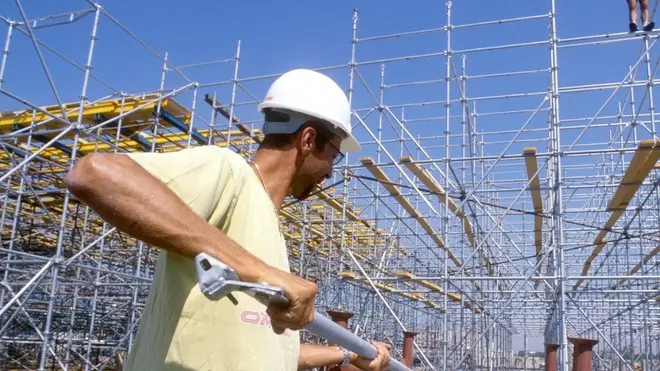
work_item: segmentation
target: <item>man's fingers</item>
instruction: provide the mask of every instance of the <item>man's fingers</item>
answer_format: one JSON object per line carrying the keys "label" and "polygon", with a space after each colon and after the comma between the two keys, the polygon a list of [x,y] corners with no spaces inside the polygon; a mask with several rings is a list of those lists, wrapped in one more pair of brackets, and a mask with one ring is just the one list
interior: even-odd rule
{"label": "man's fingers", "polygon": [[391,353],[390,355],[391,344],[383,343],[376,343],[374,344],[377,348],[378,354],[377,358],[379,361],[378,365],[379,369],[380,369],[384,368],[390,364],[391,360]]}
{"label": "man's fingers", "polygon": [[315,308],[313,305],[309,307],[307,312],[306,315],[306,321],[305,325],[312,322],[314,320],[315,312]]}
{"label": "man's fingers", "polygon": [[273,325],[283,329],[299,330],[302,328],[301,327],[294,323],[282,320],[274,319],[271,318],[271,325]]}
{"label": "man's fingers", "polygon": [[281,328],[286,328],[294,330],[298,330],[302,328],[300,324],[291,320],[293,317],[290,312],[286,311],[281,311],[276,309],[274,310],[267,310],[267,313],[270,318],[271,324],[272,324]]}
{"label": "man's fingers", "polygon": [[278,335],[279,335],[283,334],[286,329],[287,328],[278,325],[278,324],[271,321],[271,326],[274,332]]}
{"label": "man's fingers", "polygon": [[283,308],[275,306],[276,305],[269,305],[266,310],[267,314],[272,318],[276,318],[281,317],[287,312],[288,312],[288,309]]}
{"label": "man's fingers", "polygon": [[271,323],[274,323],[281,327],[297,330],[301,329],[306,323],[300,323],[297,321],[293,321],[294,316],[289,310],[271,309],[270,308],[266,310],[269,317],[270,317]]}

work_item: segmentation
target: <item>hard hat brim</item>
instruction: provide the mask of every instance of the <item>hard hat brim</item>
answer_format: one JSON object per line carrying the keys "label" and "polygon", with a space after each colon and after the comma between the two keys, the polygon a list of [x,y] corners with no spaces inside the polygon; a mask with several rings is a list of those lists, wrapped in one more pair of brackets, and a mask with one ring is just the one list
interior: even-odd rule
{"label": "hard hat brim", "polygon": [[298,130],[300,126],[310,119],[319,119],[324,121],[331,125],[335,131],[340,131],[347,136],[342,139],[339,150],[343,152],[360,152],[361,146],[353,134],[329,118],[317,115],[315,117],[312,112],[308,112],[302,108],[292,107],[283,107],[279,105],[271,103],[261,103],[258,108],[263,113],[266,108],[271,108],[285,112],[289,116],[289,120],[281,122],[272,122],[265,120],[263,126],[263,130],[264,134],[291,134]]}
{"label": "hard hat brim", "polygon": [[340,147],[340,151],[347,153],[348,152],[358,152],[362,149],[359,143],[356,138],[351,134],[353,133],[349,133],[349,136],[342,140]]}

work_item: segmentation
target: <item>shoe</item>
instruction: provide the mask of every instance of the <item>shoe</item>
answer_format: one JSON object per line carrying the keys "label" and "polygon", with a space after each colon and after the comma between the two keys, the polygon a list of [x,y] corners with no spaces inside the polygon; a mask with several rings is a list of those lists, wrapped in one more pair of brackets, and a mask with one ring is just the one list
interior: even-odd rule
{"label": "shoe", "polygon": [[654,22],[648,22],[643,28],[644,31],[648,32],[653,30],[654,28]]}
{"label": "shoe", "polygon": [[630,33],[633,33],[638,31],[638,28],[636,23],[629,23],[629,29]]}

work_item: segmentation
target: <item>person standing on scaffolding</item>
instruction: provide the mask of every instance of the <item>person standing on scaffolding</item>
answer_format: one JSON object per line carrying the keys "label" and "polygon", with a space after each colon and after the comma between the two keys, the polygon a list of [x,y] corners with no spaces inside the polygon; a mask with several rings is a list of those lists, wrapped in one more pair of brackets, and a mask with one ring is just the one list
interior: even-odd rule
{"label": "person standing on scaffolding", "polygon": [[[274,81],[258,109],[264,114],[264,138],[251,161],[246,161],[240,153],[215,145],[204,145],[163,153],[93,153],[82,157],[65,177],[65,185],[71,193],[119,230],[160,249],[152,285],[139,324],[136,339],[123,367],[124,371],[202,371],[261,370],[290,371],[336,365],[354,365],[363,370],[378,371],[385,369],[391,361],[390,345],[374,342],[378,354],[375,360],[364,359],[338,346],[300,344],[299,330],[313,320],[317,288],[316,284],[291,274],[284,236],[279,224],[279,211],[287,195],[299,200],[307,199],[318,184],[331,176],[333,167],[343,159],[343,152],[359,152],[360,146],[351,132],[351,109],[345,93],[332,79],[316,71],[297,69],[286,73]],[[215,302],[206,298],[198,286],[194,257],[204,251],[234,269],[242,281],[280,286],[291,303],[285,308],[272,305],[266,307],[250,296],[241,292],[234,292],[235,302],[226,297]]]}
{"label": "person standing on scaffolding", "polygon": [[654,22],[649,20],[649,0],[627,0],[629,11],[629,29],[631,33],[638,32],[637,17],[638,19],[637,10],[637,3],[639,2],[641,6],[640,12],[644,31],[648,32],[654,30]]}

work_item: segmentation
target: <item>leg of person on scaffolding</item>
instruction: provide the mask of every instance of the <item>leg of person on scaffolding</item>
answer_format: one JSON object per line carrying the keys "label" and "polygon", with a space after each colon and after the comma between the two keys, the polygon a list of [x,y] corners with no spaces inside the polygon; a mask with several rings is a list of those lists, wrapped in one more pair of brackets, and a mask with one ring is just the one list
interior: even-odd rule
{"label": "leg of person on scaffolding", "polygon": [[637,2],[639,2],[641,6],[640,12],[643,25],[643,30],[648,32],[653,30],[654,26],[654,22],[649,20],[649,0],[627,0],[629,11],[629,31],[634,32],[638,31],[637,22]]}

